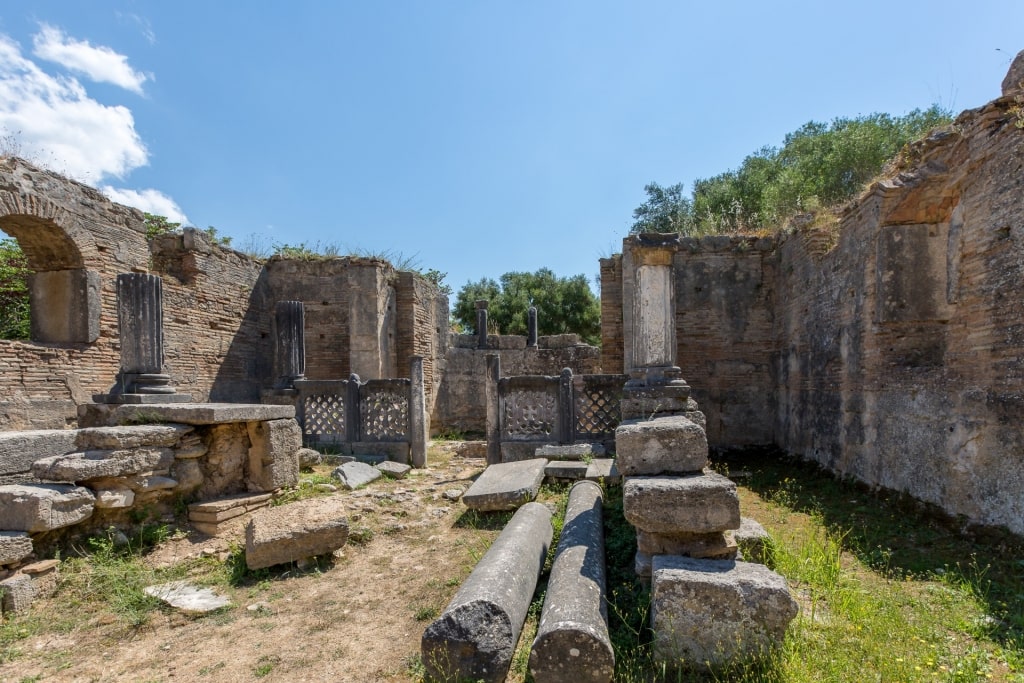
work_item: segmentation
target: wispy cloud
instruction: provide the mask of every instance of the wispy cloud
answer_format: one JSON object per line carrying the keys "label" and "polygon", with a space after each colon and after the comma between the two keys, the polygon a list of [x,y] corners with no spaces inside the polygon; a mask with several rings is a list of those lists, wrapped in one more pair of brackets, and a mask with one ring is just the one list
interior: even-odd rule
{"label": "wispy cloud", "polygon": [[113,84],[142,95],[142,84],[151,79],[150,75],[132,69],[126,57],[105,46],[93,46],[89,42],[71,38],[58,28],[43,24],[39,33],[33,36],[33,54],[41,59],[56,63],[72,71],[80,73],[94,81]]}
{"label": "wispy cloud", "polygon": [[137,190],[115,188],[111,186],[104,186],[99,189],[113,201],[137,208],[142,211],[166,217],[171,221],[187,224],[189,220],[178,204],[170,197],[155,189]]}
{"label": "wispy cloud", "polygon": [[157,43],[156,35],[149,20],[139,15],[132,13],[123,13],[119,11],[115,11],[115,15],[120,22],[135,24],[149,44],[154,45]]}
{"label": "wispy cloud", "polygon": [[147,149],[135,129],[132,113],[127,107],[104,105],[89,97],[82,85],[74,78],[52,76],[44,72],[33,62],[23,56],[19,45],[8,37],[0,34],[0,126],[17,135],[25,156],[48,160],[46,165],[79,179],[94,182],[106,176],[123,177],[132,170],[148,163]]}

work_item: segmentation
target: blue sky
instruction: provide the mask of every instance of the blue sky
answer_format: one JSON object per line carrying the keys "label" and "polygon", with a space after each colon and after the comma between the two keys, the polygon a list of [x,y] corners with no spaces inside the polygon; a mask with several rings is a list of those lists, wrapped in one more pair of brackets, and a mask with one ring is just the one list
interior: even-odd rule
{"label": "blue sky", "polygon": [[1024,46],[1024,4],[1021,0],[809,2],[430,2],[229,1],[51,0],[5,4],[0,16],[0,131],[28,157],[100,188],[114,199],[232,236],[235,246],[308,243],[367,253],[390,253],[445,272],[454,289],[485,276],[549,267],[560,275],[597,275],[598,258],[619,250],[647,182],[686,183],[738,166],[746,155],[810,121],[877,112],[899,114],[936,103],[959,112],[994,99],[1013,55]]}

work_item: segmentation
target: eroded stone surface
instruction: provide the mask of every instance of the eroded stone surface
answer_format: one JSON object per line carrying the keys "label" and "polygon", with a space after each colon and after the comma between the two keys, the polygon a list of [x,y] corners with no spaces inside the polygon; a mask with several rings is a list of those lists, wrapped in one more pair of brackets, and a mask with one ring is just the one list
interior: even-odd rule
{"label": "eroded stone surface", "polygon": [[168,583],[147,587],[143,589],[146,594],[159,599],[171,606],[186,613],[199,614],[211,612],[228,606],[232,603],[228,598],[218,595],[208,588],[201,588],[184,581],[176,581]]}
{"label": "eroded stone surface", "polygon": [[353,461],[341,465],[332,472],[332,478],[336,479],[341,483],[343,487],[349,490],[353,490],[366,485],[380,478],[383,473],[375,467],[363,462]]}
{"label": "eroded stone surface", "polygon": [[266,567],[329,553],[343,546],[348,538],[348,521],[336,506],[327,501],[313,499],[282,506],[260,510],[253,515],[246,528],[246,564],[251,569]]}
{"label": "eroded stone surface", "polygon": [[0,565],[9,564],[20,561],[32,554],[33,550],[32,541],[27,532],[19,531],[0,531]]}
{"label": "eroded stone surface", "polygon": [[75,449],[75,430],[55,430],[41,430],[0,432],[0,476],[30,472],[33,463],[39,459],[67,453]]}
{"label": "eroded stone surface", "polygon": [[655,556],[653,560],[651,623],[654,634],[654,653],[657,660],[673,668],[681,662],[698,669],[764,655],[781,644],[788,624],[797,614],[797,607],[784,578],[760,564],[719,560],[703,560],[674,556]]}
{"label": "eroded stone surface", "polygon": [[489,465],[464,494],[462,499],[468,508],[484,511],[511,510],[515,509],[535,499],[545,475],[546,459],[539,458],[527,460]]}
{"label": "eroded stone surface", "polygon": [[35,584],[29,575],[22,573],[17,573],[0,582],[0,604],[3,614],[14,614],[23,612],[28,610],[37,595],[37,590]]}
{"label": "eroded stone surface", "polygon": [[679,415],[643,420],[627,420],[616,429],[616,456],[618,468],[624,476],[692,473],[701,471],[708,465],[708,444],[704,429],[686,417]]}
{"label": "eroded stone surface", "polygon": [[267,420],[247,423],[248,436],[252,445],[249,449],[249,483],[259,490],[270,491],[283,487],[296,485],[298,481],[299,466],[298,452],[302,445],[301,431],[294,419]]}
{"label": "eroded stone surface", "polygon": [[639,529],[663,534],[706,533],[736,529],[740,524],[739,501],[735,484],[720,474],[710,472],[706,474],[679,476],[628,477],[625,481],[623,495],[623,509],[626,520]]}
{"label": "eroded stone surface", "polygon": [[589,469],[589,464],[582,461],[564,460],[562,461],[550,461],[545,468],[545,476],[556,479],[571,480],[576,480],[585,478]]}
{"label": "eroded stone surface", "polygon": [[168,470],[174,460],[174,452],[169,448],[161,448],[142,447],[118,450],[91,450],[60,455],[42,459],[33,464],[32,473],[41,480],[71,483],[107,478],[122,477],[160,470]]}
{"label": "eroded stone surface", "polygon": [[94,509],[94,496],[87,488],[58,484],[14,485],[0,486],[0,528],[13,531],[23,531],[31,533],[48,531],[77,523],[91,516]]}
{"label": "eroded stone surface", "polygon": [[184,436],[193,430],[192,426],[176,424],[153,424],[151,425],[133,425],[87,428],[77,430],[75,445],[78,450],[86,451],[95,450],[118,450],[145,447],[172,447]]}
{"label": "eroded stone surface", "polygon": [[392,461],[383,461],[375,467],[388,477],[396,479],[404,479],[413,468],[409,465]]}

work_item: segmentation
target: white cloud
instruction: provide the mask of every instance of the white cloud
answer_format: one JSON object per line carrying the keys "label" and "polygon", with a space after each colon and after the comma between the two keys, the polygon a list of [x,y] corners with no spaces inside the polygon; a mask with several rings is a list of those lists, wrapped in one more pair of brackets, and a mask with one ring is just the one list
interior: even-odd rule
{"label": "white cloud", "polygon": [[117,188],[110,186],[104,186],[99,189],[111,200],[149,213],[166,217],[169,221],[188,224],[188,219],[177,203],[168,196],[159,191],[154,189],[136,190]]}
{"label": "white cloud", "polygon": [[74,78],[52,76],[44,72],[33,62],[22,55],[20,46],[7,36],[0,34],[0,128],[17,137],[24,156],[77,179],[94,183],[105,177],[121,177],[148,162],[147,149],[135,129],[132,113],[127,107],[104,105],[89,97],[82,85]]}
{"label": "white cloud", "polygon": [[69,37],[60,29],[43,24],[39,33],[33,36],[34,55],[38,57],[58,64],[70,70],[82,73],[93,81],[110,83],[142,95],[142,84],[151,78],[146,74],[136,71],[130,67],[126,56],[117,53],[105,46],[94,47],[87,41],[76,40]]}

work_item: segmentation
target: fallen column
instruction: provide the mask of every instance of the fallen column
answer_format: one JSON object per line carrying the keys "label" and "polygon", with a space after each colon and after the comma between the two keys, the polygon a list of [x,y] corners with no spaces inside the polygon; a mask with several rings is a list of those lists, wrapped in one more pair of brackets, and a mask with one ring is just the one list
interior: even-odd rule
{"label": "fallen column", "polygon": [[487,683],[504,681],[552,538],[551,513],[543,504],[529,502],[519,509],[463,584],[443,614],[426,629],[421,640],[422,661],[429,676],[442,681],[477,680]]}
{"label": "fallen column", "polygon": [[603,497],[600,485],[589,481],[581,481],[571,487],[564,523],[550,577],[537,635],[531,648],[529,668],[536,683],[571,681],[578,683],[608,683],[614,674],[614,654],[608,633],[606,599],[605,557],[602,518]]}

